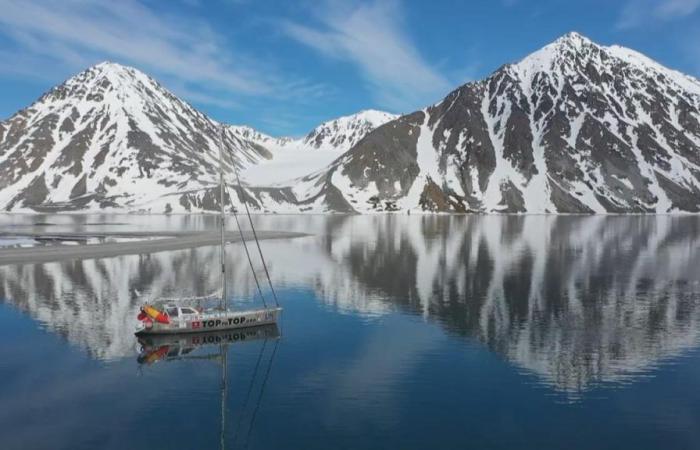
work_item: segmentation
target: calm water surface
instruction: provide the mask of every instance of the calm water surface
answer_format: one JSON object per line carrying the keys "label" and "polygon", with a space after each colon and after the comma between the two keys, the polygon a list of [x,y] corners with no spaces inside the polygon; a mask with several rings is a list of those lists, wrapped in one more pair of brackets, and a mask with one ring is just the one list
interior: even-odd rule
{"label": "calm water surface", "polygon": [[[193,448],[307,449],[348,448],[700,449],[700,217],[399,216],[257,216],[258,228],[310,232],[312,237],[262,242],[284,312],[279,328],[178,340],[137,342],[131,331],[143,296],[205,295],[218,289],[218,248],[212,247],[90,260],[0,266],[0,449]],[[102,216],[0,216],[0,228],[20,232],[35,223],[47,231],[201,230],[216,227],[211,216]],[[259,303],[240,244],[229,246],[230,288],[236,304]]]}

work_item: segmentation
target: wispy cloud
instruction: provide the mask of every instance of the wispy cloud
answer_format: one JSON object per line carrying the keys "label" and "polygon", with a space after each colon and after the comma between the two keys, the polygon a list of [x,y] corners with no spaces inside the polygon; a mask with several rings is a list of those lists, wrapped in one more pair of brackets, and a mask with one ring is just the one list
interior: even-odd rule
{"label": "wispy cloud", "polygon": [[[0,0],[0,33],[14,43],[13,49],[3,51],[14,54],[11,59],[29,67],[12,67],[13,72],[42,73],[43,68],[60,65],[73,70],[109,58],[135,65],[156,75],[170,77],[175,85],[189,86],[191,99],[221,106],[230,105],[231,101],[212,96],[211,91],[218,90],[232,96],[273,96],[283,93],[288,97],[294,95],[290,87],[306,90],[318,90],[318,86],[280,75],[280,71],[253,58],[234,48],[204,22],[194,18],[157,13],[138,0],[122,0],[115,2],[92,0],[66,0],[59,2],[44,0],[29,2],[9,0]],[[207,87],[208,92],[197,92],[197,84]]]}
{"label": "wispy cloud", "polygon": [[204,89],[193,89],[178,81],[174,81],[167,86],[172,92],[180,98],[187,99],[187,101],[205,104],[224,109],[236,109],[241,108],[241,104],[233,100],[217,94],[208,91]]}
{"label": "wispy cloud", "polygon": [[697,11],[700,6],[700,0],[629,0],[623,7],[616,25],[618,29],[627,29],[637,27],[651,22],[660,21],[669,21],[682,18],[690,15]]}
{"label": "wispy cloud", "polygon": [[286,21],[281,22],[282,30],[293,39],[313,49],[327,57],[352,63],[359,69],[379,103],[399,111],[409,110],[435,100],[450,89],[451,83],[423,58],[402,27],[402,12],[399,2],[392,0],[377,0],[371,3],[339,2],[326,2],[320,8],[316,4],[313,17],[317,22],[314,26]]}

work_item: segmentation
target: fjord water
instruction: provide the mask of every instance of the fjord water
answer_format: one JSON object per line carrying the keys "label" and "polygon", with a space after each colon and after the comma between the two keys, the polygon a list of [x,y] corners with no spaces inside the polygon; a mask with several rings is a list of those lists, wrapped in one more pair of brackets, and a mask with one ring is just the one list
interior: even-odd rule
{"label": "fjord water", "polygon": [[[604,448],[617,449],[700,449],[700,218],[687,216],[257,216],[258,229],[304,231],[309,237],[261,242],[284,310],[279,337],[218,337],[215,344],[183,348],[173,344],[144,358],[131,330],[142,297],[202,295],[218,289],[218,248],[211,247],[108,258],[0,266],[0,448],[221,448],[397,448]],[[216,227],[214,216],[3,216],[2,229],[63,231],[200,230]],[[229,245],[230,289],[238,304],[258,301],[241,245]],[[222,436],[222,359],[226,365]]]}

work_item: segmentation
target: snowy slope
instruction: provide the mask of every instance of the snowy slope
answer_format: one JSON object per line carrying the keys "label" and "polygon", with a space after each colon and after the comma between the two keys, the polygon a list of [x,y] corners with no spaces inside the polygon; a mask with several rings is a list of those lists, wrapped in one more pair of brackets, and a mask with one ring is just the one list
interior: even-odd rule
{"label": "snowy slope", "polygon": [[360,141],[363,137],[376,128],[399,117],[390,113],[373,110],[365,110],[352,115],[341,117],[321,124],[304,137],[299,139],[270,137],[249,127],[231,126],[234,132],[263,146],[271,152],[272,157],[248,168],[243,176],[251,185],[262,186],[283,186],[293,184],[294,180],[324,168]]}

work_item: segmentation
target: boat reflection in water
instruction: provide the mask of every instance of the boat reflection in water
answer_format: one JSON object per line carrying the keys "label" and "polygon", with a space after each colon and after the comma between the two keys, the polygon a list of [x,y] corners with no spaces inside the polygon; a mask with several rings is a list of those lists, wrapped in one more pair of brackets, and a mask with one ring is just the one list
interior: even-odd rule
{"label": "boat reflection in water", "polygon": [[[203,333],[149,335],[137,337],[140,350],[137,360],[141,366],[151,366],[159,362],[192,361],[216,361],[221,365],[220,404],[220,449],[226,448],[227,438],[226,429],[228,408],[227,404],[228,384],[228,346],[232,344],[263,340],[245,399],[239,410],[231,446],[236,448],[239,443],[242,448],[248,448],[256,418],[279,343],[280,333],[276,324],[272,324],[243,329]],[[259,376],[262,378],[258,392],[254,394],[253,389]],[[266,353],[268,340],[275,340],[274,348]],[[247,425],[243,423],[245,417],[249,417]],[[253,409],[250,413],[246,414],[246,409]]]}
{"label": "boat reflection in water", "polygon": [[242,329],[216,332],[161,335],[146,335],[138,338],[139,354],[137,360],[139,364],[151,365],[160,361],[168,361],[188,359],[216,359],[220,357],[219,353],[212,355],[208,354],[200,355],[197,349],[209,346],[226,346],[233,343],[266,339],[277,339],[281,336],[276,324]]}

